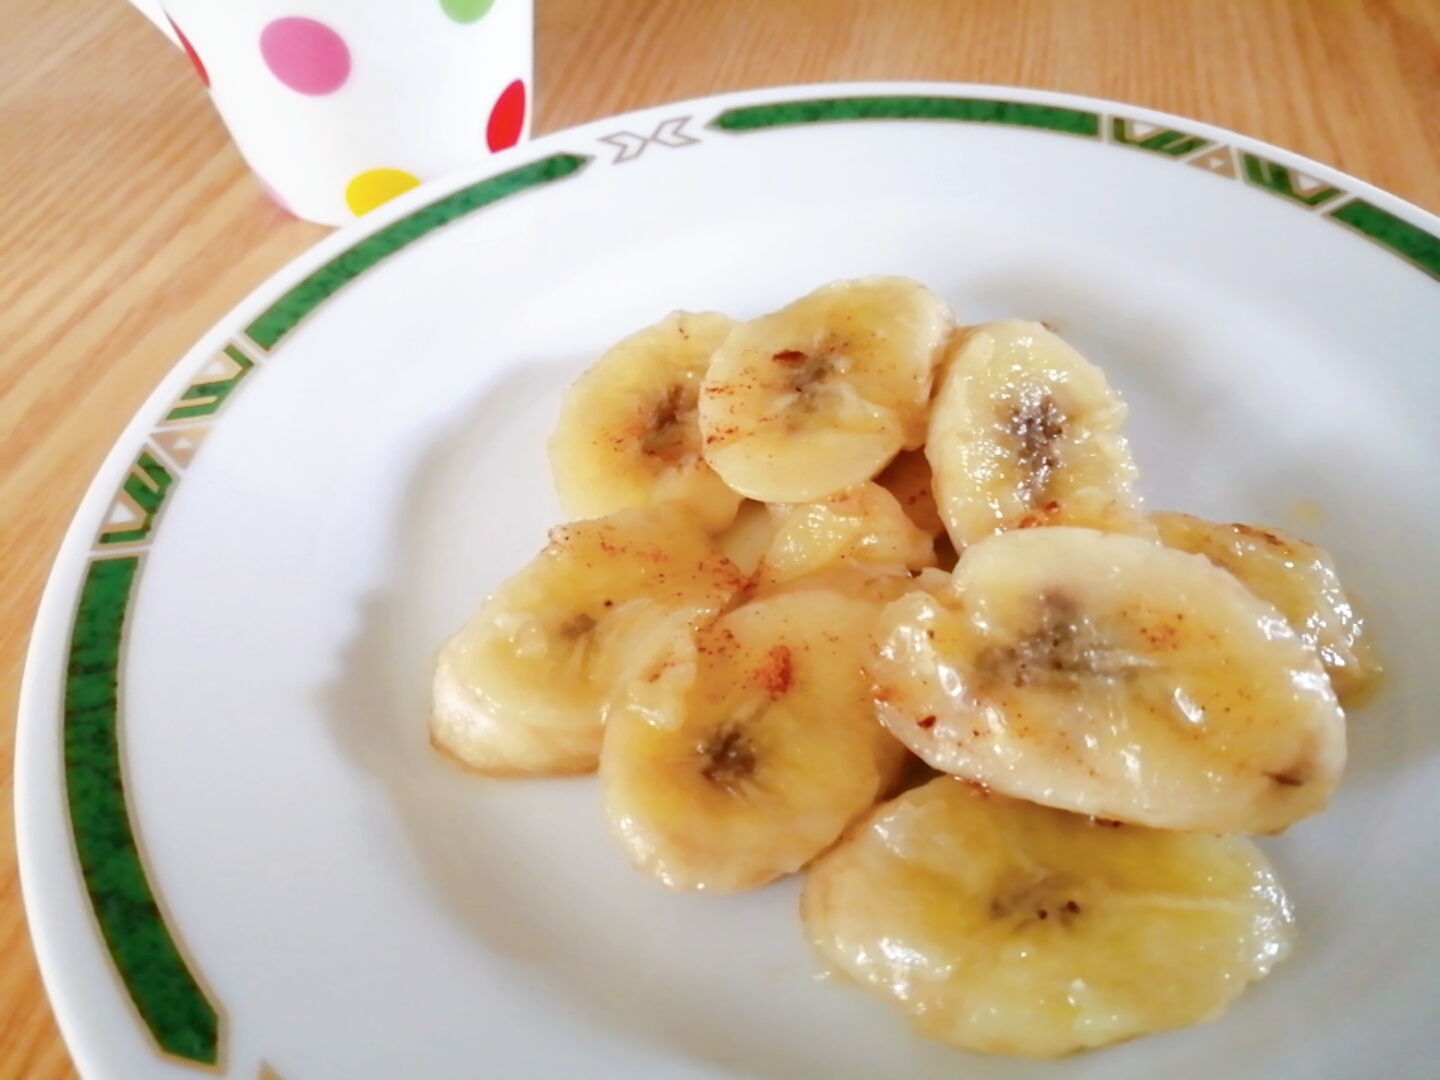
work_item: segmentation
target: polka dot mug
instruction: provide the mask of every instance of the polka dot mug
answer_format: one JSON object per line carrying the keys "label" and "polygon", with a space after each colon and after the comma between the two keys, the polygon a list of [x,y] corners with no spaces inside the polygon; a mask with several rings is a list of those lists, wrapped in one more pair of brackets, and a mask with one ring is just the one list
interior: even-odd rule
{"label": "polka dot mug", "polygon": [[131,0],[187,53],[240,151],[274,201],[299,217],[326,224],[341,225],[422,182],[514,145],[529,134],[532,93],[533,0],[181,0]]}

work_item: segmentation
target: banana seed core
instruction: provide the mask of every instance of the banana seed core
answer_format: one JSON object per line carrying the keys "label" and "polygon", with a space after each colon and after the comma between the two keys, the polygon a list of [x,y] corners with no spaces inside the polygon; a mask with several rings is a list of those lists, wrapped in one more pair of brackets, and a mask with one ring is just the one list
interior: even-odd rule
{"label": "banana seed core", "polygon": [[654,407],[647,420],[641,440],[641,450],[647,456],[675,461],[692,450],[691,424],[697,408],[698,392],[695,388],[679,383],[670,386]]}
{"label": "banana seed core", "polygon": [[820,398],[825,384],[833,374],[843,374],[848,366],[844,361],[838,360],[826,352],[810,353],[794,349],[786,349],[772,354],[772,360],[789,370],[787,389],[798,396],[792,407],[807,413],[816,411],[820,406]]}
{"label": "banana seed core", "polygon": [[700,754],[703,761],[702,775],[705,779],[728,789],[734,787],[754,774],[757,763],[757,756],[752,742],[740,725],[727,725],[716,731],[700,748]]}
{"label": "banana seed core", "polygon": [[1054,921],[1065,928],[1071,926],[1083,912],[1083,905],[1072,896],[1074,883],[1058,875],[1044,874],[1038,878],[996,893],[990,901],[990,915],[997,919],[1013,920],[1020,928],[1036,922]]}
{"label": "banana seed core", "polygon": [[1068,419],[1050,394],[1039,387],[1030,386],[1021,389],[1018,401],[1011,406],[1006,421],[1006,428],[1016,441],[1018,460],[1024,471],[1020,486],[1021,494],[1032,507],[1044,496],[1054,476],[1064,465],[1055,444],[1064,436]]}
{"label": "banana seed core", "polygon": [[1107,647],[1107,643],[1076,601],[1062,592],[1046,592],[1038,598],[1039,618],[1034,629],[1011,644],[987,646],[977,657],[976,667],[983,685],[1009,684],[1017,688],[1034,686],[1052,689],[1074,688],[1086,679],[1115,677],[1125,674],[1131,666]]}
{"label": "banana seed core", "polygon": [[559,634],[567,641],[576,641],[590,632],[597,625],[597,621],[586,612],[579,612],[559,628]]}

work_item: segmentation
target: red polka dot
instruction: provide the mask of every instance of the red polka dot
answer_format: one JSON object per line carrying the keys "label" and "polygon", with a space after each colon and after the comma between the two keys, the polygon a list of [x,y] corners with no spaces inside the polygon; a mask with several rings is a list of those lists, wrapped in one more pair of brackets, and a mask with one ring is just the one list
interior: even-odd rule
{"label": "red polka dot", "polygon": [[344,85],[350,74],[351,58],[350,51],[339,34],[323,23],[309,18],[288,17],[272,21],[263,29],[260,39],[260,50],[265,63],[278,80],[289,88],[303,94],[315,96],[332,93]]}
{"label": "red polka dot", "polygon": [[524,125],[526,106],[526,93],[523,81],[517,80],[507,86],[497,100],[491,111],[487,125],[486,137],[488,148],[494,152],[514,146],[519,140]]}
{"label": "red polka dot", "polygon": [[202,82],[208,89],[210,85],[210,80],[204,64],[186,36],[167,14],[167,19],[174,30],[181,45]]}

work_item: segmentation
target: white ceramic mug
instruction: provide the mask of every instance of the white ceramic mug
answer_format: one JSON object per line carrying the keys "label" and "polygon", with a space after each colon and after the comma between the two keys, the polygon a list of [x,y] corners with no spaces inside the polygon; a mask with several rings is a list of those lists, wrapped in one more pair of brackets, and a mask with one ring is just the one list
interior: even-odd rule
{"label": "white ceramic mug", "polygon": [[343,224],[420,183],[500,151],[529,136],[533,94],[533,0],[139,0],[131,0],[189,55],[240,151],[273,199],[297,216],[325,224]]}

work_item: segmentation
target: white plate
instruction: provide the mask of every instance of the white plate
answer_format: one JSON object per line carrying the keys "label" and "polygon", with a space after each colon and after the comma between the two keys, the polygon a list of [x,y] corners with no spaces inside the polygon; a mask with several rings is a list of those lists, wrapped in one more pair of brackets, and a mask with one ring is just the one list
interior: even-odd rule
{"label": "white plate", "polygon": [[[1440,745],[1434,651],[1440,621],[1440,221],[1330,169],[1207,125],[1096,101],[993,87],[888,84],[775,90],[683,103],[599,122],[534,142],[494,169],[427,186],[329,239],[263,287],[189,353],[132,423],[85,499],[56,564],[34,636],[21,707],[16,790],[24,891],[42,967],[66,1037],[86,1077],[185,1076],[202,1067],[236,1077],[830,1077],[1279,1078],[1432,1077],[1439,1052]],[[592,780],[498,784],[463,775],[426,746],[427,679],[432,652],[488,589],[530,556],[559,515],[543,451],[561,387],[615,338],[679,306],[758,314],[831,279],[878,272],[910,274],[936,287],[969,321],[1014,314],[1046,319],[1104,367],[1131,403],[1131,433],[1150,504],[1292,527],[1328,546],[1371,611],[1391,674],[1383,698],[1352,721],[1353,766],[1331,810],[1266,844],[1293,890],[1303,934],[1297,953],[1218,1022],[1046,1066],[967,1056],[915,1038],[884,1004],[822,978],[799,932],[793,883],[730,899],[669,894],[631,871],[606,836]]]}

